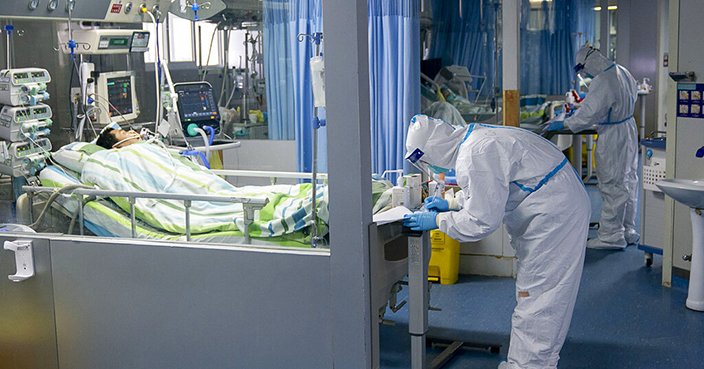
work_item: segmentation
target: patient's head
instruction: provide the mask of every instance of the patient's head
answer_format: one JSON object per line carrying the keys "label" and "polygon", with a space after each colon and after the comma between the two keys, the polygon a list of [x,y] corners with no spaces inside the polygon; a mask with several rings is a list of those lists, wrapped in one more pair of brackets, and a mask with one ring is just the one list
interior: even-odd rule
{"label": "patient's head", "polygon": [[98,137],[96,144],[107,149],[126,147],[141,140],[141,136],[133,130],[127,131],[121,129],[105,128]]}

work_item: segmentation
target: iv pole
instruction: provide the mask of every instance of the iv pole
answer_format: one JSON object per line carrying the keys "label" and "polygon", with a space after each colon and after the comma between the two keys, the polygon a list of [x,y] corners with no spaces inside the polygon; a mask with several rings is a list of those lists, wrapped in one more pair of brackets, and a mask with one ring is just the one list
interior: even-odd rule
{"label": "iv pole", "polygon": [[[312,207],[311,246],[315,249],[322,238],[318,236],[317,223],[317,200],[316,196],[317,178],[317,156],[318,134],[318,129],[323,126],[325,126],[325,119],[318,119],[318,107],[314,106],[313,131],[313,146],[312,169],[312,194],[311,192]],[[320,47],[323,37],[322,32],[318,32],[311,35],[307,34],[300,34],[296,37],[300,43],[307,37],[316,45],[314,57],[321,56]]]}

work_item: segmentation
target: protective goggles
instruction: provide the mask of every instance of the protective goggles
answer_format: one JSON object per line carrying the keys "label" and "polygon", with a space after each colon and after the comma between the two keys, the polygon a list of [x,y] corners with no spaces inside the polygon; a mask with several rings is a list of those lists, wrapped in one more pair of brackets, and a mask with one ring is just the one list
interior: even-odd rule
{"label": "protective goggles", "polygon": [[583,62],[577,64],[574,68],[574,72],[578,74],[581,71],[585,68],[585,65],[586,61],[591,54],[597,50],[593,48],[590,48],[585,57]]}
{"label": "protective goggles", "polygon": [[424,154],[424,152],[417,148],[414,151],[407,155],[405,159],[407,160],[422,172],[427,174],[428,170],[428,165],[425,161],[421,160],[421,158]]}
{"label": "protective goggles", "polygon": [[440,174],[449,171],[449,169],[440,167],[430,164],[422,159],[421,158],[424,154],[422,150],[417,149],[405,157],[410,162],[418,169],[423,173],[427,173],[432,176],[434,174]]}

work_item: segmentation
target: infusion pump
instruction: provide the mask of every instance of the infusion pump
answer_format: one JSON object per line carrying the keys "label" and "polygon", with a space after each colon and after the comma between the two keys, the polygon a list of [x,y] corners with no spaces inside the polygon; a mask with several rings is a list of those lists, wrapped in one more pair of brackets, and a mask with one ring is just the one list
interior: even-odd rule
{"label": "infusion pump", "polygon": [[46,91],[47,83],[51,82],[51,77],[45,69],[37,68],[18,68],[0,71],[0,104],[4,105],[0,111],[0,139],[5,140],[0,142],[0,173],[17,177],[32,178],[44,167],[46,158],[50,155],[51,143],[47,137],[52,121],[52,112],[49,106],[38,102],[49,99],[49,95]]}
{"label": "infusion pump", "polygon": [[50,75],[45,69],[35,68],[22,68],[18,69],[7,69],[0,71],[0,104],[17,106],[26,105],[35,105],[38,103],[49,99],[50,95],[46,92],[47,84],[52,81]]}
{"label": "infusion pump", "polygon": [[50,133],[48,128],[52,125],[52,113],[51,109],[48,105],[40,104],[35,106],[23,107],[4,106],[0,112],[0,139],[12,141],[20,141],[46,135]]}
{"label": "infusion pump", "polygon": [[27,175],[33,176],[45,166],[45,160],[50,154],[52,147],[49,138],[39,138],[31,142],[15,142],[8,144],[5,142],[0,142],[5,148],[0,156],[1,160],[4,156],[4,161],[0,162],[0,173],[16,177],[21,177]]}

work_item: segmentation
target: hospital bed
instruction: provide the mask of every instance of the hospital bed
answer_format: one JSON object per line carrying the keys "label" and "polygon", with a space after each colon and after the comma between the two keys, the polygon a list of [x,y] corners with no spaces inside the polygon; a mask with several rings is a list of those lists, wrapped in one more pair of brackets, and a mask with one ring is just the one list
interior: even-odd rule
{"label": "hospital bed", "polygon": [[[443,101],[452,105],[467,123],[499,124],[502,120],[501,111],[501,103],[497,101],[497,108],[493,109],[488,101],[480,102],[479,97],[482,91],[485,77],[481,76],[470,75],[463,66],[464,72],[461,77],[451,73],[446,73],[447,77],[442,77],[440,72],[434,80],[421,73],[421,104],[423,114],[431,116],[432,107],[437,103]],[[561,105],[559,101],[554,101],[561,96],[537,95],[525,95],[520,98],[520,125],[532,125],[539,124],[548,119],[548,111],[552,105]],[[471,87],[470,83],[474,80],[477,80],[476,88]],[[443,93],[452,93],[446,97]],[[442,68],[445,70],[456,66]]]}
{"label": "hospital bed", "polygon": [[[60,165],[50,165],[39,173],[43,187],[26,186],[22,189],[26,192],[17,202],[18,218],[28,224],[33,222],[44,212],[39,229],[43,231],[72,234],[77,231],[79,235],[185,242],[216,244],[243,244],[268,247],[288,247],[311,248],[310,237],[307,229],[276,237],[261,237],[256,234],[248,234],[237,231],[223,231],[193,234],[189,231],[184,234],[171,233],[154,227],[135,216],[134,206],[127,213],[109,197],[121,196],[129,199],[130,205],[138,198],[159,198],[172,199],[186,203],[193,201],[216,201],[242,203],[247,224],[252,224],[255,212],[267,204],[267,200],[218,196],[106,191],[92,188],[81,188],[80,174]],[[371,233],[377,247],[371,251],[372,301],[381,321],[388,305],[394,311],[403,306],[396,297],[401,288],[401,280],[408,274],[407,251],[407,239],[401,224],[397,222],[380,226],[373,225]],[[279,179],[311,179],[311,173],[222,170],[212,170],[216,175],[234,177],[262,177],[271,179],[272,186]],[[48,195],[67,187],[71,190],[56,197],[52,203],[47,204]],[[374,200],[378,200],[384,187],[374,186]],[[320,194],[327,185],[319,184]],[[325,175],[318,174],[318,179],[327,180]],[[275,185],[294,188],[298,185]],[[188,214],[186,214],[186,229],[188,229]]]}
{"label": "hospital bed", "polygon": [[[231,198],[220,196],[108,191],[84,188],[74,188],[82,185],[79,174],[58,166],[49,166],[42,171],[39,176],[44,186],[40,187],[27,186],[22,189],[28,193],[18,198],[18,213],[25,222],[32,223],[38,219],[34,215],[41,212],[50,213],[44,217],[39,225],[40,229],[62,233],[72,233],[74,226],[81,235],[88,234],[105,237],[156,239],[175,241],[188,241],[212,243],[236,243],[300,247],[310,247],[309,236],[302,231],[277,237],[269,238],[246,234],[252,227],[244,227],[245,232],[235,231],[220,231],[192,234],[190,229],[188,209],[191,201],[201,201],[241,203],[244,209],[245,224],[251,225],[254,219],[254,211],[261,209],[267,203],[259,199],[243,198]],[[186,233],[180,234],[159,229],[136,217],[134,211],[126,212],[108,197],[122,197],[127,198],[133,208],[135,199],[143,198],[176,200],[184,203],[186,211]],[[71,192],[59,196],[46,208],[48,195],[67,186],[72,186]]]}

